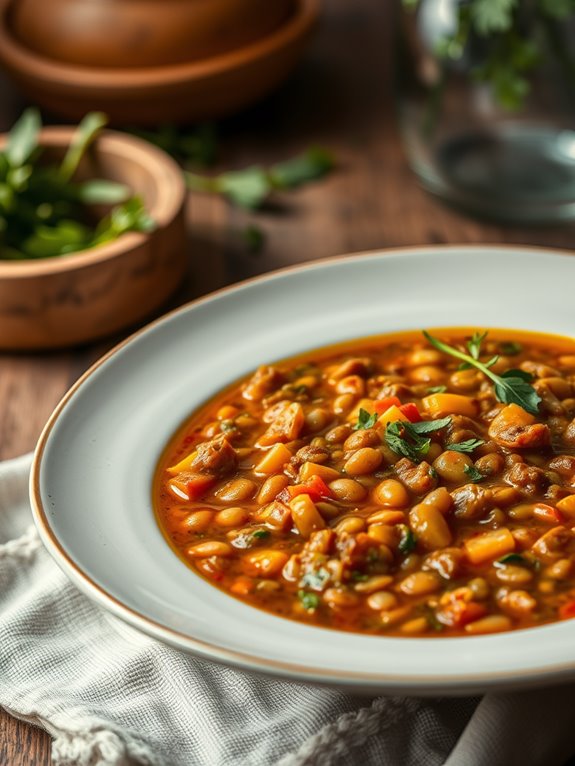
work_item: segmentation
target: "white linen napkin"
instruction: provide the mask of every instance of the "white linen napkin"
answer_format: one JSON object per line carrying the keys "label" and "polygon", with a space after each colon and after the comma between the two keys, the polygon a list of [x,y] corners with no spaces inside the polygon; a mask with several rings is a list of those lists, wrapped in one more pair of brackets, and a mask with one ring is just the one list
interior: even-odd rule
{"label": "white linen napkin", "polygon": [[437,766],[561,766],[575,750],[575,689],[571,686],[479,698],[421,700],[392,697],[360,698],[338,691],[255,676],[200,660],[158,643],[109,616],[77,592],[44,549],[32,524],[27,488],[30,456],[0,464],[0,703],[10,714],[44,728],[53,736],[53,766],[128,766],[135,763],[157,766],[325,766]]}

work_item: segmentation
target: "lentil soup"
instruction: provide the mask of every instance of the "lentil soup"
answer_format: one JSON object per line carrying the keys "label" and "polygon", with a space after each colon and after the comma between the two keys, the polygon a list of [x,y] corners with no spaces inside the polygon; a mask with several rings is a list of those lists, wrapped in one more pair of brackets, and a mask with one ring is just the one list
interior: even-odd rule
{"label": "lentil soup", "polygon": [[216,586],[256,607],[313,625],[372,634],[420,637],[478,635],[531,627],[575,616],[575,342],[566,338],[518,331],[451,328],[428,334],[409,332],[363,339],[318,350],[264,367],[222,392],[196,411],[170,442],[161,459],[154,481],[154,504],[161,529],[179,557]]}

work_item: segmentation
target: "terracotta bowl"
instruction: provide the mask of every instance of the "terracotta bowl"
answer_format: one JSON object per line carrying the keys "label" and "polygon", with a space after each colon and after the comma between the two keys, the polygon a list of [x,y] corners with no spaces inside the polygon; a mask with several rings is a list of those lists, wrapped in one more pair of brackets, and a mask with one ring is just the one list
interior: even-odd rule
{"label": "terracotta bowl", "polygon": [[144,67],[189,62],[237,49],[264,37],[284,23],[293,10],[293,0],[180,0],[63,0],[9,0],[8,23],[14,37],[29,50],[51,59],[82,66],[111,67]]}
{"label": "terracotta bowl", "polygon": [[[148,211],[157,223],[157,229],[150,233],[129,233],[106,245],[65,256],[25,261],[0,261],[0,349],[45,349],[74,345],[108,335],[147,317],[165,301],[181,281],[186,268],[184,209],[186,190],[180,169],[175,162],[160,150],[139,139],[116,132],[105,131],[79,168],[79,177],[102,177],[125,183],[144,199]],[[74,131],[66,127],[44,128],[41,134],[41,144],[46,148],[43,155],[48,161],[61,159]],[[4,134],[0,139],[0,150],[4,147],[7,138]]]}
{"label": "terracotta bowl", "polygon": [[50,111],[78,121],[88,110],[104,110],[115,124],[156,125],[160,122],[190,122],[215,118],[235,111],[259,99],[286,77],[297,62],[318,16],[320,0],[293,0],[293,11],[281,25],[260,39],[233,50],[199,60],[159,66],[137,67],[103,67],[81,66],[52,58],[32,50],[21,42],[11,27],[7,4],[5,0],[0,6],[0,61],[29,96]]}

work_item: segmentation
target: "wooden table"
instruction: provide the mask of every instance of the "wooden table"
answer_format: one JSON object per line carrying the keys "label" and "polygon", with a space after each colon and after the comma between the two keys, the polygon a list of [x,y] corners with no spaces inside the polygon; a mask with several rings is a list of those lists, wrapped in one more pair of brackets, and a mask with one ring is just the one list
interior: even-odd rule
{"label": "wooden table", "polygon": [[[183,301],[244,278],[284,266],[353,251],[409,245],[448,243],[520,243],[568,248],[575,246],[575,228],[505,228],[478,222],[450,210],[421,190],[406,164],[395,125],[391,73],[392,28],[390,6],[380,0],[328,0],[321,27],[301,66],[287,84],[266,102],[221,126],[221,165],[233,168],[256,162],[271,162],[286,158],[317,142],[331,148],[339,160],[339,170],[327,179],[284,197],[280,208],[253,215],[232,208],[219,199],[191,196],[188,207],[190,276],[175,301]],[[90,363],[114,343],[117,339],[67,352],[0,356],[0,460],[31,450],[46,419],[61,396]],[[50,763],[50,739],[44,732],[16,721],[0,710],[0,763],[12,766],[43,766]],[[9,127],[24,104],[4,79],[0,83],[0,130]],[[264,251],[257,255],[247,252],[241,233],[247,224],[256,222],[268,235]]]}

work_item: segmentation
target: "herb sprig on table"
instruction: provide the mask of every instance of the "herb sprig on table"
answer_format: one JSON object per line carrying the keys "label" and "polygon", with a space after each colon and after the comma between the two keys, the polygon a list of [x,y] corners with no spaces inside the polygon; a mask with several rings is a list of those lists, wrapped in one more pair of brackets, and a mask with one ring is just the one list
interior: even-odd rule
{"label": "herb sprig on table", "polygon": [[242,170],[225,172],[215,176],[207,176],[185,171],[185,175],[188,186],[191,190],[222,195],[238,206],[251,210],[258,209],[269,199],[273,192],[290,190],[323,177],[334,168],[335,162],[331,154],[321,147],[312,147],[302,154],[267,168],[259,165],[251,166]]}
{"label": "herb sprig on table", "polygon": [[490,379],[494,384],[494,392],[497,400],[505,404],[517,404],[530,413],[535,415],[539,414],[539,405],[541,399],[537,392],[530,384],[532,378],[530,374],[520,369],[510,369],[499,375],[495,373],[490,369],[498,359],[497,355],[484,362],[480,362],[481,345],[487,334],[480,335],[476,333],[467,344],[469,354],[463,352],[434,337],[424,330],[423,334],[430,344],[440,351],[461,360],[466,366],[475,367]]}
{"label": "herb sprig on table", "polygon": [[[156,226],[145,210],[142,200],[131,192],[127,186],[107,179],[91,179],[80,182],[73,180],[81,161],[107,122],[106,116],[97,112],[87,114],[78,127],[62,161],[58,164],[41,164],[43,150],[38,141],[42,124],[37,110],[28,108],[12,128],[5,149],[0,155],[0,260],[23,260],[59,256],[88,249],[110,241],[129,231],[150,231]],[[91,205],[114,205],[107,215],[96,220]]]}

